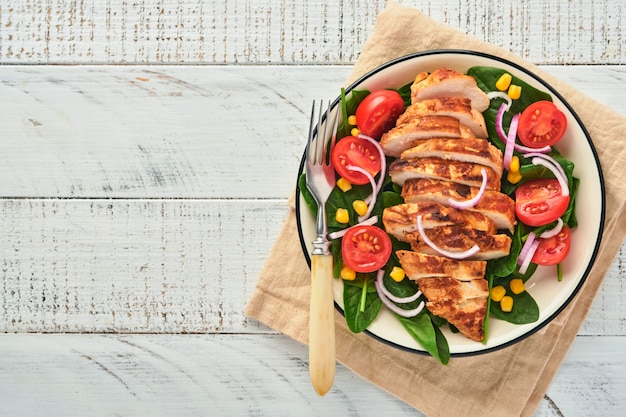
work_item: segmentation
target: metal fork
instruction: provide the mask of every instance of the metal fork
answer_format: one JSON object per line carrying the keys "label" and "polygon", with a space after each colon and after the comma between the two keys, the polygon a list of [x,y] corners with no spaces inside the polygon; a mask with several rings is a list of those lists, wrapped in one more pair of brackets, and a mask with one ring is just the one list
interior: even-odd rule
{"label": "metal fork", "polygon": [[331,121],[331,102],[329,101],[327,110],[323,112],[323,101],[320,101],[319,114],[317,118],[317,126],[315,130],[316,110],[313,102],[308,141],[305,154],[306,158],[305,170],[307,187],[317,202],[316,234],[311,255],[311,288],[309,338],[309,370],[311,382],[318,395],[323,396],[329,391],[333,383],[335,374],[335,342],[333,280],[333,259],[330,253],[327,232],[325,204],[334,186],[335,180],[334,170],[327,157],[334,146],[338,113]]}

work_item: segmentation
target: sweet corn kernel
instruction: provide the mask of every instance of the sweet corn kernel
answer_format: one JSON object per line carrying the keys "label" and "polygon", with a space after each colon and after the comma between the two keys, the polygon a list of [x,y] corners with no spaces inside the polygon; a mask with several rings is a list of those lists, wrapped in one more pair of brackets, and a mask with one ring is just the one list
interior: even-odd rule
{"label": "sweet corn kernel", "polygon": [[342,267],[340,272],[340,276],[342,279],[351,281],[355,279],[356,277],[356,272],[348,266],[343,266],[345,267]]}
{"label": "sweet corn kernel", "polygon": [[399,282],[403,280],[405,276],[405,271],[401,268],[396,266],[395,265],[390,273],[390,276],[394,281]]}
{"label": "sweet corn kernel", "polygon": [[514,299],[510,296],[505,296],[501,299],[500,304],[501,310],[504,312],[510,312],[512,311],[513,303]]}
{"label": "sweet corn kernel", "polygon": [[517,156],[513,156],[511,159],[509,170],[510,171],[519,172],[520,170],[520,166],[519,157]]}
{"label": "sweet corn kernel", "polygon": [[357,127],[351,129],[351,135],[355,137],[359,135],[360,131]]}
{"label": "sweet corn kernel", "polygon": [[343,192],[347,192],[348,191],[352,188],[352,184],[347,180],[344,178],[342,177],[337,180],[336,184]]}
{"label": "sweet corn kernel", "polygon": [[508,89],[507,95],[513,100],[516,100],[520,98],[522,89],[521,86],[515,85],[511,85]]}
{"label": "sweet corn kernel", "polygon": [[515,294],[519,294],[525,291],[524,282],[520,279],[512,279],[510,282],[510,287],[511,291]]}
{"label": "sweet corn kernel", "polygon": [[356,120],[356,116],[354,115],[350,115],[348,118],[348,124],[354,126],[358,125],[357,124]]}
{"label": "sweet corn kernel", "polygon": [[348,210],[343,208],[339,208],[336,212],[336,222],[344,224],[349,222],[349,215]]}
{"label": "sweet corn kernel", "polygon": [[362,200],[355,200],[352,205],[356,213],[360,216],[362,216],[366,214],[368,209],[368,206],[366,202]]}
{"label": "sweet corn kernel", "polygon": [[491,293],[491,298],[493,301],[498,302],[502,300],[506,293],[506,289],[502,286],[497,286],[492,288]]}
{"label": "sweet corn kernel", "polygon": [[519,172],[509,171],[507,174],[507,179],[511,184],[515,184],[519,182],[522,178],[522,176]]}
{"label": "sweet corn kernel", "polygon": [[498,90],[502,91],[506,91],[509,87],[511,83],[512,79],[512,75],[508,73],[504,73],[498,80],[495,85]]}

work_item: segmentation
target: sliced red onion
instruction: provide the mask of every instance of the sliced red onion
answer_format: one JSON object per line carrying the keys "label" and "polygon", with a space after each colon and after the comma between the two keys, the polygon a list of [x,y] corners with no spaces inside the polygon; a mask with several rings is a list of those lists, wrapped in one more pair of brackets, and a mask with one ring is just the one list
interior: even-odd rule
{"label": "sliced red onion", "polygon": [[510,108],[512,104],[512,99],[506,93],[499,91],[494,91],[487,93],[487,95],[490,100],[492,100],[495,98],[500,98],[506,101],[506,103],[502,103],[506,105],[505,111],[506,110],[507,112]]}
{"label": "sliced red onion", "polygon": [[534,232],[530,232],[528,237],[523,246],[520,252],[517,262],[519,266],[525,258],[536,237],[535,233]]}
{"label": "sliced red onion", "polygon": [[403,317],[413,317],[420,313],[424,307],[424,303],[423,301],[414,309],[410,310],[406,310],[401,308],[395,305],[384,293],[377,279],[375,282],[375,286],[382,303],[388,308],[395,313]]}
{"label": "sliced red onion", "polygon": [[539,240],[535,240],[529,248],[528,252],[524,258],[521,264],[519,269],[519,273],[524,274],[525,274],[530,264],[539,244]]}
{"label": "sliced red onion", "polygon": [[407,297],[398,297],[394,295],[385,287],[383,279],[384,274],[384,270],[378,270],[376,278],[381,290],[386,297],[390,300],[396,303],[409,303],[414,301],[418,299],[422,293],[418,290],[416,293],[411,296]]}
{"label": "sliced red onion", "polygon": [[346,168],[351,171],[355,171],[361,173],[367,177],[372,187],[372,194],[365,200],[368,205],[368,210],[364,215],[359,217],[359,221],[363,221],[370,217],[372,211],[377,198],[377,186],[374,178],[371,173],[364,169],[360,167],[352,165],[347,165]]}
{"label": "sliced red onion", "polygon": [[537,157],[532,158],[532,163],[536,165],[541,165],[549,169],[554,175],[559,182],[561,188],[561,192],[562,196],[569,196],[568,180],[556,166],[547,160],[543,158]]}
{"label": "sliced red onion", "polygon": [[422,215],[417,216],[417,226],[420,236],[428,246],[443,256],[453,259],[464,259],[474,255],[481,250],[476,244],[471,248],[465,251],[460,252],[456,252],[450,251],[440,248],[433,242],[428,238],[425,232],[423,225],[422,218]]}
{"label": "sliced red onion", "polygon": [[506,103],[502,103],[496,115],[495,124],[496,133],[497,133],[499,137],[503,142],[507,142],[507,136],[505,132],[504,131],[503,122],[503,118],[505,111],[509,109],[508,108]]}
{"label": "sliced red onion", "polygon": [[510,165],[516,143],[517,130],[518,122],[520,115],[516,113],[512,118],[507,137],[505,151],[503,160],[503,164],[506,170],[510,170]]}
{"label": "sliced red onion", "polygon": [[558,219],[557,220],[557,225],[553,228],[545,231],[538,237],[543,238],[550,238],[555,236],[559,234],[563,227],[563,222],[561,218],[560,218]]}
{"label": "sliced red onion", "polygon": [[384,152],[381,146],[378,141],[369,136],[359,132],[358,138],[366,140],[373,144],[377,149],[379,153],[379,158],[381,162],[381,166],[380,173],[376,188],[376,194],[380,191],[386,172],[386,160]]}
{"label": "sliced red onion", "polygon": [[482,168],[481,171],[482,177],[482,181],[481,186],[477,194],[472,198],[468,200],[462,201],[457,200],[450,198],[448,200],[449,205],[454,208],[462,210],[470,208],[475,206],[480,200],[483,196],[487,186],[488,180],[486,169]]}
{"label": "sliced red onion", "polygon": [[547,153],[551,151],[553,149],[549,146],[545,146],[541,148],[532,148],[517,144],[515,144],[515,150],[521,153],[530,152],[542,153]]}
{"label": "sliced red onion", "polygon": [[[503,118],[504,114],[508,109],[506,103],[502,103],[496,115],[495,126],[496,132],[498,136],[504,143],[508,143],[508,137],[504,130],[503,123]],[[540,148],[533,148],[527,147],[514,143],[514,150],[522,153],[527,152],[531,152],[546,153],[551,151],[551,147],[547,146]]]}
{"label": "sliced red onion", "polygon": [[567,176],[562,166],[552,157],[546,154],[537,152],[529,152],[522,155],[526,158],[537,157],[538,157],[542,158],[552,163],[560,172],[563,177],[567,177]]}
{"label": "sliced red onion", "polygon": [[366,220],[359,223],[355,225],[335,232],[328,234],[328,239],[332,240],[343,237],[348,230],[352,227],[354,227],[364,225],[373,225],[377,223],[378,221],[378,216],[372,216]]}

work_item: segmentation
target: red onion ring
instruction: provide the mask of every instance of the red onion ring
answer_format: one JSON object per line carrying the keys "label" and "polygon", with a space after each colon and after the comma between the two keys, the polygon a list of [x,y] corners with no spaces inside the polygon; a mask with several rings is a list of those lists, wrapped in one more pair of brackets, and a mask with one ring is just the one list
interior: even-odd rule
{"label": "red onion ring", "polygon": [[507,137],[506,144],[503,161],[503,165],[508,172],[510,169],[510,165],[514,150],[515,149],[518,123],[520,115],[516,113],[512,118]]}
{"label": "red onion ring", "polygon": [[534,232],[530,232],[527,239],[524,244],[520,252],[517,262],[519,266],[525,258],[536,237],[535,233]]}
{"label": "red onion ring", "polygon": [[328,234],[328,239],[332,240],[343,237],[348,230],[352,227],[363,225],[373,225],[377,223],[378,221],[378,216],[372,216],[366,220],[359,223],[355,225],[335,232]]}
{"label": "red onion ring", "polygon": [[554,158],[549,155],[543,153],[535,152],[524,153],[523,156],[524,158],[538,157],[542,158],[552,163],[559,171],[563,177],[567,177],[567,176],[563,168]]}
{"label": "red onion ring", "polygon": [[550,238],[555,236],[559,234],[563,227],[563,222],[561,218],[560,218],[558,219],[557,220],[557,225],[553,228],[545,231],[538,237],[543,238]]}
{"label": "red onion ring", "polygon": [[536,165],[541,165],[549,169],[554,175],[558,181],[560,185],[562,190],[561,192],[562,196],[569,196],[569,190],[567,177],[562,174],[560,170],[549,161],[543,158],[537,157],[532,158],[532,163]]}
{"label": "red onion ring", "polygon": [[379,157],[381,164],[380,176],[377,182],[376,193],[380,191],[385,176],[386,170],[386,158],[383,150],[381,146],[378,141],[369,136],[359,132],[358,138],[369,141],[371,143],[376,147],[379,153]]}
{"label": "red onion ring", "polygon": [[499,91],[494,91],[487,93],[487,95],[490,100],[492,100],[495,98],[500,98],[506,101],[506,103],[502,103],[507,106],[506,107],[505,109],[507,112],[510,108],[512,104],[512,99],[506,93]]}
{"label": "red onion ring", "polygon": [[415,309],[410,310],[406,310],[399,307],[389,300],[385,295],[377,279],[375,282],[375,286],[382,303],[388,308],[395,313],[403,317],[413,317],[420,313],[424,306],[423,300]]}
{"label": "red onion ring", "polygon": [[471,248],[465,251],[460,252],[456,252],[450,251],[440,248],[433,242],[428,238],[424,230],[422,219],[422,214],[417,217],[417,225],[420,236],[428,246],[443,256],[453,259],[464,259],[469,257],[475,254],[481,250],[476,244]]}
{"label": "red onion ring", "polygon": [[528,252],[523,260],[519,269],[519,273],[524,274],[526,273],[527,268],[528,268],[535,253],[539,244],[539,240],[535,240],[529,248]]}
{"label": "red onion ring", "polygon": [[[502,103],[496,115],[495,126],[496,132],[499,138],[506,144],[508,140],[508,135],[504,132],[503,121],[504,112],[508,110],[506,103]],[[514,150],[520,152],[520,153],[529,152],[546,153],[551,151],[551,147],[547,146],[540,148],[531,148],[520,145],[516,143],[514,145]]]}
{"label": "red onion ring", "polygon": [[462,201],[457,200],[450,198],[448,200],[449,205],[454,208],[462,210],[470,208],[475,206],[480,200],[484,195],[487,186],[488,180],[486,169],[482,168],[481,171],[482,177],[482,181],[481,186],[476,196],[468,200]]}
{"label": "red onion ring", "polygon": [[365,200],[368,205],[368,210],[364,215],[359,217],[359,221],[362,221],[366,219],[370,216],[377,198],[377,194],[376,188],[377,186],[374,178],[371,173],[364,169],[360,167],[353,165],[347,165],[346,168],[350,171],[355,171],[361,173],[367,177],[372,187],[372,194]]}
{"label": "red onion ring", "polygon": [[380,288],[385,296],[390,300],[396,303],[408,303],[412,302],[416,300],[420,297],[422,293],[418,290],[416,293],[411,296],[407,297],[398,297],[394,295],[385,287],[383,279],[384,274],[384,270],[380,269],[377,273],[377,282],[380,286]]}

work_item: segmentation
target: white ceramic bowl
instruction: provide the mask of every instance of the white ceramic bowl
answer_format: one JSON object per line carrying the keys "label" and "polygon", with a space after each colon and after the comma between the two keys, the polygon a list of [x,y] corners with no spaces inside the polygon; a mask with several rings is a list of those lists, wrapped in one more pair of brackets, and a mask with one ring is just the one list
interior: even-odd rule
{"label": "white ceramic bowl", "polygon": [[[554,267],[539,267],[534,275],[526,284],[527,291],[533,296],[540,308],[540,319],[532,324],[516,325],[490,317],[487,344],[472,341],[461,335],[442,329],[447,338],[452,356],[462,356],[489,352],[513,344],[538,331],[557,316],[573,298],[585,280],[595,259],[601,238],[604,221],[605,203],[603,177],[595,149],[587,132],[575,112],[557,91],[530,71],[501,58],[477,52],[461,50],[437,50],[405,56],[387,63],[366,74],[346,89],[346,94],[353,90],[365,89],[372,91],[385,88],[400,88],[413,80],[417,73],[447,67],[463,72],[474,66],[489,66],[502,68],[536,88],[551,94],[554,102],[567,116],[568,130],[558,145],[559,151],[568,159],[575,163],[574,175],[580,179],[576,210],[579,224],[571,233],[571,250],[563,265],[563,278],[561,282],[557,281]],[[409,335],[390,311],[383,307],[379,315],[366,332],[384,342],[400,348],[418,353],[425,353],[424,349]],[[315,234],[313,217],[307,208],[298,190],[296,202],[298,225],[303,251],[310,265],[309,255]],[[336,307],[343,312],[342,299],[343,284],[339,278],[334,281],[334,291]],[[334,102],[332,111],[339,111],[339,97]]]}

